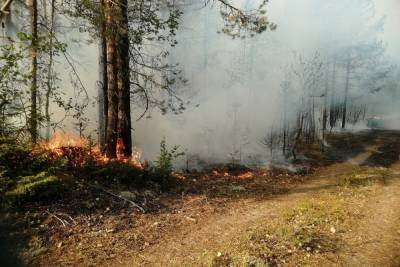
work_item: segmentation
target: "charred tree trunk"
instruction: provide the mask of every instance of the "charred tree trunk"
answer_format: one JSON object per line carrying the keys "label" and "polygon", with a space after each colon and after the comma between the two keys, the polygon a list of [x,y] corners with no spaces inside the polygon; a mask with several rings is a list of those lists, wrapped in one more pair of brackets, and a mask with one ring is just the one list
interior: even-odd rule
{"label": "charred tree trunk", "polygon": [[30,10],[31,20],[31,33],[32,37],[31,46],[31,76],[30,99],[30,109],[29,126],[29,130],[31,138],[32,143],[37,143],[38,135],[38,125],[37,102],[37,80],[38,62],[37,58],[38,54],[37,44],[38,34],[38,15],[37,0],[31,0]]}
{"label": "charred tree trunk", "polygon": [[328,67],[326,74],[324,97],[323,117],[322,121],[323,125],[323,138],[324,138],[326,130],[327,130],[328,112],[328,103],[329,85],[329,64]]}
{"label": "charred tree trunk", "polygon": [[330,101],[330,108],[329,121],[330,127],[331,129],[335,127],[336,125],[336,120],[337,120],[335,112],[336,108],[335,93],[336,85],[335,87],[336,81],[336,61],[334,61],[333,69],[332,78]]}
{"label": "charred tree trunk", "polygon": [[108,102],[107,117],[106,132],[105,151],[105,155],[110,158],[116,158],[117,156],[116,150],[117,138],[117,131],[118,109],[118,94],[117,75],[116,60],[117,56],[116,45],[116,30],[117,26],[114,18],[115,14],[115,5],[113,1],[109,0],[106,3],[106,25],[107,29],[106,36],[107,64],[107,94]]}
{"label": "charred tree trunk", "polygon": [[300,114],[300,118],[298,120],[298,127],[294,141],[293,148],[292,146],[291,152],[294,160],[297,160],[297,154],[296,156],[297,150],[297,148],[298,144],[299,144],[303,129],[304,115],[305,114]]}
{"label": "charred tree trunk", "polygon": [[347,63],[346,68],[346,79],[344,97],[343,107],[342,120],[342,129],[345,129],[346,126],[347,112],[348,97],[350,82],[350,66],[351,62],[350,55],[348,55]]}
{"label": "charred tree trunk", "polygon": [[288,84],[284,84],[283,87],[283,139],[282,152],[284,156],[286,156],[287,140],[288,135],[287,134],[288,130],[287,111],[287,96]]}
{"label": "charred tree trunk", "polygon": [[327,128],[328,116],[328,103],[329,85],[329,66],[328,64],[327,68],[325,80],[324,102],[323,110],[322,127],[322,141],[321,146],[323,152],[325,149],[325,141]]}
{"label": "charred tree trunk", "polygon": [[119,28],[117,40],[118,40],[117,57],[117,62],[118,73],[117,77],[118,93],[118,124],[117,126],[119,145],[118,149],[120,153],[127,157],[131,156],[132,152],[131,122],[130,97],[130,79],[129,56],[129,29],[128,27],[127,0],[120,0],[119,9]]}
{"label": "charred tree trunk", "polygon": [[104,19],[104,1],[101,1],[102,20],[100,32],[99,49],[99,76],[98,87],[99,123],[99,127],[98,131],[99,139],[100,150],[105,153],[106,134],[107,130],[108,106],[108,92],[107,88],[108,84],[107,79],[107,54],[106,31],[106,23]]}

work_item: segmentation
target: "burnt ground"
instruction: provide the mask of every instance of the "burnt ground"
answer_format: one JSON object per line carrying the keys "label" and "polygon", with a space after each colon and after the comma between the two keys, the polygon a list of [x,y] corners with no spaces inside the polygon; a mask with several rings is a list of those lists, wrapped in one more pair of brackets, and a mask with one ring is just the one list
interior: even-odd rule
{"label": "burnt ground", "polygon": [[[300,202],[315,197],[324,192],[338,192],[337,177],[357,172],[361,167],[381,168],[387,170],[389,179],[385,185],[374,185],[368,198],[358,201],[364,203],[360,212],[367,215],[342,235],[343,242],[342,249],[330,255],[316,257],[315,262],[307,265],[378,266],[400,266],[398,245],[400,209],[399,174],[400,132],[375,130],[355,133],[343,133],[330,136],[328,140],[329,146],[324,154],[318,151],[307,156],[309,160],[298,165],[299,172],[293,173],[286,170],[265,170],[228,172],[222,169],[207,173],[190,174],[179,178],[183,181],[170,192],[161,194],[149,190],[138,203],[146,209],[144,214],[128,203],[96,187],[88,187],[82,183],[71,181],[72,198],[49,204],[33,205],[17,213],[2,214],[4,218],[0,233],[3,241],[0,248],[3,258],[9,259],[5,266],[21,264],[37,266],[177,266],[189,265],[200,266],[206,265],[201,257],[206,253],[216,254],[225,249],[225,245],[259,221],[272,221],[281,216],[280,211],[291,208]],[[297,265],[295,260],[282,266]],[[8,251],[20,253],[4,253]]]}

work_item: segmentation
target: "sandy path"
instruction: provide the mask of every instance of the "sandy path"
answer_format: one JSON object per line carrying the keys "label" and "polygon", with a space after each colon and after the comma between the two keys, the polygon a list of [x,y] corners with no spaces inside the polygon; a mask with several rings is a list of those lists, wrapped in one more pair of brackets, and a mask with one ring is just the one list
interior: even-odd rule
{"label": "sandy path", "polygon": [[350,235],[348,240],[349,246],[348,250],[339,255],[339,261],[341,266],[380,266],[378,267],[400,266],[400,164],[396,163],[391,169],[392,176],[387,185],[380,190],[379,194],[370,199],[368,209],[368,215],[365,220],[360,223],[355,232]]}
{"label": "sandy path", "polygon": [[[206,251],[217,251],[238,234],[246,230],[257,221],[274,219],[278,215],[280,210],[289,208],[323,190],[334,190],[336,182],[335,176],[344,172],[356,164],[361,164],[374,153],[376,153],[379,146],[372,144],[367,149],[348,162],[334,164],[318,171],[305,183],[293,189],[287,194],[279,195],[263,201],[249,200],[242,200],[232,205],[231,209],[223,214],[219,213],[195,222],[191,222],[181,231],[172,233],[161,242],[157,244],[128,260],[125,266],[182,266],[198,258]],[[400,182],[396,179],[400,171],[400,164],[396,163],[391,167],[392,178],[388,185],[384,187],[382,192],[371,200],[369,209],[371,213],[365,221],[361,223],[357,230],[348,236],[350,247],[345,249],[338,257],[338,265],[345,266],[400,266]]]}

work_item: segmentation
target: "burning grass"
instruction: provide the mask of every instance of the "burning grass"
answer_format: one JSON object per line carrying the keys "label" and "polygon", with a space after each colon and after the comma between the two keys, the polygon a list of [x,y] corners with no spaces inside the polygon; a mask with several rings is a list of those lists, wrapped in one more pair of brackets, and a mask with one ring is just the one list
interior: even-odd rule
{"label": "burning grass", "polygon": [[[139,160],[140,156],[136,154],[131,158],[120,157],[114,160],[110,160],[102,156],[99,150],[91,144],[90,140],[61,135],[56,135],[50,141],[42,143],[32,149],[11,139],[0,139],[0,195],[1,205],[0,224],[4,224],[3,228],[12,227],[17,219],[23,223],[14,229],[6,230],[0,237],[10,239],[10,243],[15,243],[12,251],[7,251],[8,255],[20,256],[29,261],[38,256],[42,251],[36,243],[28,240],[43,240],[43,247],[55,246],[70,234],[65,229],[73,230],[77,234],[90,228],[87,219],[101,218],[104,213],[115,213],[122,214],[126,212],[135,213],[144,209],[149,210],[158,204],[154,204],[157,194],[149,193],[157,189],[155,183],[155,174],[144,168]],[[123,192],[135,192],[137,196],[134,200],[125,198]],[[12,220],[5,220],[6,214],[17,212]],[[21,234],[25,235],[23,239],[17,237]]]}
{"label": "burning grass", "polygon": [[141,154],[138,149],[134,149],[131,157],[125,157],[119,152],[116,159],[110,159],[102,154],[98,146],[95,146],[89,138],[84,138],[73,136],[74,135],[56,133],[49,141],[40,143],[35,149],[34,153],[44,153],[51,159],[64,159],[73,167],[80,167],[91,164],[102,165],[111,162],[117,162],[131,165],[137,168],[143,168],[140,158],[141,158]]}
{"label": "burning grass", "polygon": [[[19,143],[13,139],[5,138],[0,138],[0,196],[3,208],[18,207],[23,207],[26,202],[36,202],[57,200],[63,198],[66,202],[73,194],[64,195],[67,191],[62,189],[75,187],[74,183],[82,183],[102,185],[119,190],[124,190],[130,186],[145,186],[147,181],[155,181],[154,175],[145,169],[140,161],[140,153],[136,152],[129,158],[119,156],[116,160],[109,160],[101,154],[99,149],[88,139],[75,137],[70,135],[55,134],[49,141],[40,143],[32,149],[28,146]],[[126,186],[120,189],[122,185]]]}

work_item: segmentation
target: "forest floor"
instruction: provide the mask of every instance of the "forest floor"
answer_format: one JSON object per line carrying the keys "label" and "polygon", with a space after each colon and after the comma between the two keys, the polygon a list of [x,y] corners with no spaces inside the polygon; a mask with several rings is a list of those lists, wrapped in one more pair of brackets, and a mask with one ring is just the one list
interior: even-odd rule
{"label": "forest floor", "polygon": [[[66,209],[48,207],[26,214],[8,214],[10,220],[16,216],[25,221],[25,233],[30,233],[20,254],[25,258],[25,263],[37,266],[243,266],[400,266],[400,132],[377,130],[343,133],[333,135],[328,139],[330,145],[324,153],[317,152],[307,155],[309,160],[295,166],[296,172],[281,169],[231,172],[224,170],[215,170],[209,173],[186,175],[185,182],[178,191],[155,196],[148,192],[150,205],[143,214],[128,205],[112,204],[105,194],[92,195],[92,200],[86,204],[95,206],[88,212],[70,212]],[[11,241],[20,236],[11,229]]]}

